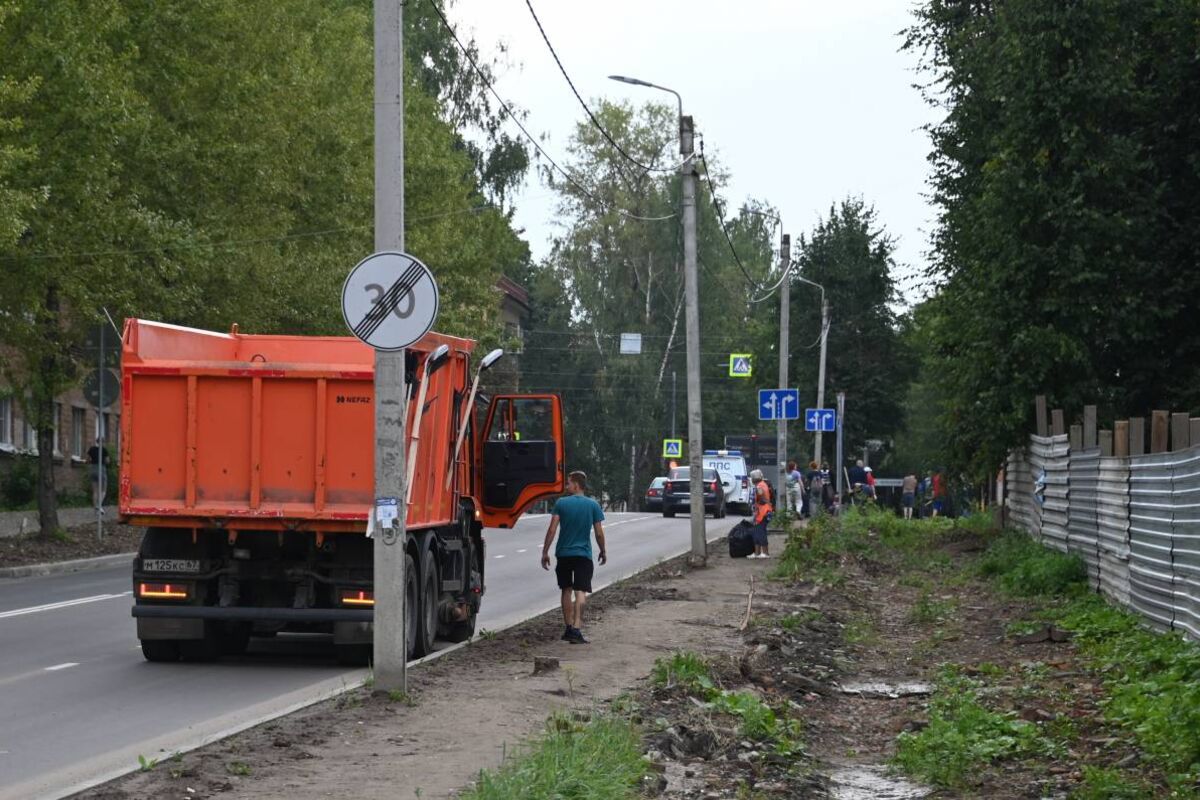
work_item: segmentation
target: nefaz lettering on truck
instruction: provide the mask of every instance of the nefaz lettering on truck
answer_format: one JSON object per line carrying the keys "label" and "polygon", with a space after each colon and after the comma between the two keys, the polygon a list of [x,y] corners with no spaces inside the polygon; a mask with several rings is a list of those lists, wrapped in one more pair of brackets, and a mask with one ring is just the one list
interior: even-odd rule
{"label": "nefaz lettering on truck", "polygon": [[[133,568],[134,615],[143,653],[148,661],[205,660],[245,650],[251,637],[293,631],[331,634],[340,660],[360,664],[370,656],[373,618],[373,543],[366,533],[374,489],[373,351],[354,338],[251,335],[214,333],[131,318],[123,333],[119,513],[122,522],[147,528]],[[471,372],[474,341],[431,333],[407,351],[409,462],[406,577],[408,651],[413,658],[431,651],[437,638],[460,642],[472,636],[485,586],[484,527],[511,528],[526,508],[539,499],[562,492],[565,483],[561,404],[555,395],[503,395],[484,400],[477,392],[481,374],[500,354],[494,351]]]}

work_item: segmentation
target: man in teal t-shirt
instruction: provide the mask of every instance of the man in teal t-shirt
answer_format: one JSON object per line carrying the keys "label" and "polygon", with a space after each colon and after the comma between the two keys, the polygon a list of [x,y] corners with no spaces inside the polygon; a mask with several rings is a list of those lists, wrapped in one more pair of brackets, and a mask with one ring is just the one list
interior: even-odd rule
{"label": "man in teal t-shirt", "polygon": [[592,556],[591,536],[594,531],[598,548],[598,559],[601,566],[607,562],[606,547],[602,523],[604,514],[599,504],[585,494],[587,475],[579,470],[569,474],[567,483],[570,494],[555,502],[541,555],[543,569],[550,570],[549,550],[561,525],[561,533],[555,551],[556,562],[555,571],[560,591],[565,628],[562,638],[573,644],[587,642],[581,631],[581,620],[587,594],[592,591],[591,583],[594,567]]}

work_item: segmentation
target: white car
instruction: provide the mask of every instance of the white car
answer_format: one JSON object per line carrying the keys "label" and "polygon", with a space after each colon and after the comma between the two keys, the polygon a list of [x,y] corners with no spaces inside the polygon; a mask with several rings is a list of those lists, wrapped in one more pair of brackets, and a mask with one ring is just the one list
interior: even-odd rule
{"label": "white car", "polygon": [[748,516],[752,511],[752,489],[749,479],[749,471],[745,459],[739,450],[705,450],[703,457],[703,468],[717,471],[725,496],[726,507],[730,510]]}

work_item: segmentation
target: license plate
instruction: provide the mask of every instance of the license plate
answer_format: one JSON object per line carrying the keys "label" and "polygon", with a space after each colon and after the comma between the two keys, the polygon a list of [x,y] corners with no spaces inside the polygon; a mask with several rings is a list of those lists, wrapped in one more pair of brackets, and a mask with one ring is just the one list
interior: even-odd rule
{"label": "license plate", "polygon": [[200,572],[200,561],[188,559],[143,559],[142,564],[143,571],[150,572]]}

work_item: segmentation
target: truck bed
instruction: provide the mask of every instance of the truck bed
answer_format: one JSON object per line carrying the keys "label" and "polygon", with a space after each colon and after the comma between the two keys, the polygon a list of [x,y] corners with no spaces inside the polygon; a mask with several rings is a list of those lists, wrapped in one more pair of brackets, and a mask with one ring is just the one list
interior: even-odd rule
{"label": "truck bed", "polygon": [[[203,528],[336,531],[363,531],[374,497],[374,432],[373,351],[352,337],[292,337],[213,333],[135,319],[127,322],[123,339],[120,516],[131,524]],[[447,364],[433,374],[426,398],[408,525],[417,528],[448,524],[454,518],[458,492],[443,491],[461,403],[466,392],[471,340],[430,333],[411,349],[420,356],[445,343],[451,348]],[[460,454],[454,486],[465,486],[469,465]],[[411,403],[407,413],[410,433],[415,410]]]}

